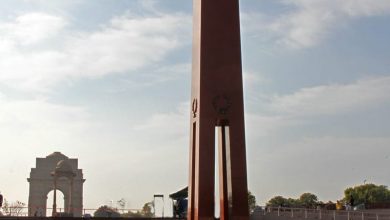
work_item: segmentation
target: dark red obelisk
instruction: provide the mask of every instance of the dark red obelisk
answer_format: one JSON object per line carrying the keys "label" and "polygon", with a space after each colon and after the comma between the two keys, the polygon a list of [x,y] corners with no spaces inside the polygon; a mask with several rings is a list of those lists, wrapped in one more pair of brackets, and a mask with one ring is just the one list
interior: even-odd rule
{"label": "dark red obelisk", "polygon": [[209,220],[214,219],[215,143],[216,132],[218,136],[219,177],[221,220],[239,219],[245,220],[249,219],[248,203],[244,120],[243,97],[243,90],[240,35],[239,6],[239,0],[194,0],[193,58],[192,75],[192,100],[190,154],[189,200],[188,215],[188,220]]}

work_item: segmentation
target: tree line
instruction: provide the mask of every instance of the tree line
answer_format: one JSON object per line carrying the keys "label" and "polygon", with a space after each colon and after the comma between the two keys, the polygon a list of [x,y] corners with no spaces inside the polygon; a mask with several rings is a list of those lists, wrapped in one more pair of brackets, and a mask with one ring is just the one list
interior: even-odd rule
{"label": "tree line", "polygon": [[154,213],[153,215],[152,209],[153,205],[152,202],[147,202],[149,203],[145,203],[141,211],[137,211],[135,212],[129,211],[125,213],[120,213],[118,209],[116,208],[105,205],[98,208],[94,213],[94,217],[107,217],[111,218],[124,217],[132,217],[136,218],[149,217],[147,218],[153,217]]}
{"label": "tree line", "polygon": [[[372,206],[376,204],[390,204],[390,191],[387,186],[383,185],[378,185],[370,183],[368,184],[358,185],[356,186],[345,188],[343,197],[336,201],[346,204],[352,196],[354,199],[354,204],[359,205],[363,207],[368,207]],[[330,201],[327,202],[319,201],[317,196],[312,193],[307,192],[302,194],[299,198],[286,198],[282,196],[276,196],[272,198],[267,202],[267,206],[278,207],[283,207],[306,208],[315,208],[319,206],[324,206],[328,204],[334,204],[334,202]]]}
{"label": "tree line", "polygon": [[[120,213],[118,209],[116,208],[105,205],[98,208],[94,213],[94,217],[153,217],[154,214],[152,210],[153,206],[153,202],[147,202],[149,203],[145,203],[141,210],[135,212],[129,211],[125,213]],[[249,191],[248,192],[248,199],[249,211],[252,212],[256,207],[256,199],[254,195]]]}

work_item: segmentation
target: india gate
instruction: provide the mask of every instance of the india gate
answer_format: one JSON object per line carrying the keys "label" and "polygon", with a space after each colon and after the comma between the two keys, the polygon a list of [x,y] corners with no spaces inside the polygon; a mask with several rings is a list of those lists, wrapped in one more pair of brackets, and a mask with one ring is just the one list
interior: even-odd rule
{"label": "india gate", "polygon": [[220,216],[220,220],[245,220],[249,218],[245,142],[243,96],[243,87],[240,36],[239,0],[193,0],[193,46],[191,112],[190,154],[189,197],[188,220],[209,220],[214,219],[215,175],[215,136],[218,140],[218,161]]}
{"label": "india gate", "polygon": [[[78,159],[69,158],[61,153],[59,152],[55,152],[43,158],[36,158],[36,168],[31,169],[30,177],[27,179],[30,185],[29,190],[28,213],[29,216],[46,216],[46,209],[51,208],[52,216],[67,216],[80,217],[82,216],[83,202],[83,184],[84,182],[82,170],[78,168]],[[62,192],[64,196],[64,210],[57,210],[57,190]],[[50,191],[54,192],[53,204],[47,204],[47,197]]]}

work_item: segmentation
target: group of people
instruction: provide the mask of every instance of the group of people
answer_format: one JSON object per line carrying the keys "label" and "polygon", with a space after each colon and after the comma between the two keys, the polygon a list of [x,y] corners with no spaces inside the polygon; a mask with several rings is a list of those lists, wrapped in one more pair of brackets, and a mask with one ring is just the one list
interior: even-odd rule
{"label": "group of people", "polygon": [[[352,195],[350,195],[348,202],[345,203],[345,210],[353,210],[355,204],[354,203],[354,199]],[[338,210],[342,210],[343,208],[343,204],[338,200],[337,199],[336,205],[336,209]]]}
{"label": "group of people", "polygon": [[187,199],[179,198],[179,200],[178,198],[174,204],[173,211],[174,217],[183,218],[186,216],[187,212],[188,201]]}

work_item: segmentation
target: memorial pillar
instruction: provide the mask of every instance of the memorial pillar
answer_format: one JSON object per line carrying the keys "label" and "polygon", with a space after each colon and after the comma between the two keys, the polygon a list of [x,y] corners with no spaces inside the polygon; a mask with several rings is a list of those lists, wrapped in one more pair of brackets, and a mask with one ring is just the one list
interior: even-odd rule
{"label": "memorial pillar", "polygon": [[192,82],[191,106],[190,159],[189,194],[188,220],[209,220],[214,219],[214,202],[215,194],[214,190],[215,172],[215,131],[217,127],[219,135],[218,153],[219,157],[220,200],[221,208],[220,218],[224,220],[232,219],[245,220],[249,219],[246,159],[243,96],[243,89],[240,34],[239,5],[239,0],[194,0]]}

